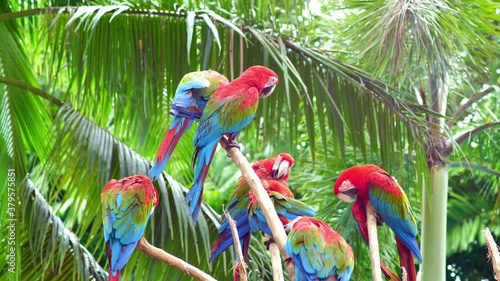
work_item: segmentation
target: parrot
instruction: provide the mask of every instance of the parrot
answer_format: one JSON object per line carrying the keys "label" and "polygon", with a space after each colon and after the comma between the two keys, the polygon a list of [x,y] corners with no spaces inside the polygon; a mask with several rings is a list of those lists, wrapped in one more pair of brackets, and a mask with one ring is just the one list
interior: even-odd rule
{"label": "parrot", "polygon": [[[334,185],[334,194],[338,196],[342,201],[349,203],[353,203],[352,214],[357,224],[358,229],[366,243],[369,244],[368,235],[366,211],[366,206],[369,201],[377,213],[377,220],[380,222],[385,222],[395,234],[401,267],[404,267],[408,275],[408,281],[416,281],[416,272],[414,258],[415,256],[421,264],[422,258],[416,238],[418,233],[417,226],[414,216],[407,197],[402,189],[394,178],[378,166],[371,164],[352,166],[341,173]],[[389,269],[381,262],[381,266],[386,275],[390,275]]]}
{"label": "parrot", "polygon": [[313,281],[317,280],[342,281],[346,281],[350,280],[354,266],[354,255],[351,247],[340,234],[333,230],[329,225],[322,221],[311,217],[301,216],[293,220],[284,227],[288,235],[284,249],[285,251],[295,263],[296,268],[294,281]]}
{"label": "parrot", "polygon": [[130,258],[145,230],[149,218],[152,213],[159,202],[158,194],[151,181],[148,177],[140,175],[135,175],[118,180],[112,180],[107,183],[101,194],[102,216],[103,220],[104,236],[105,241],[109,267],[109,281],[120,281],[121,271]]}
{"label": "parrot", "polygon": [[[248,219],[247,208],[250,203],[250,199],[248,195],[251,188],[247,183],[245,178],[241,177],[230,197],[227,209],[231,217],[235,220],[242,250],[245,260],[247,260],[251,234]],[[268,180],[276,180],[287,186],[287,182],[291,168],[294,164],[294,160],[292,156],[287,153],[281,153],[271,158],[260,160],[251,166],[261,181]],[[219,228],[219,236],[217,241],[212,245],[210,263],[220,254],[233,244],[234,242],[230,227],[226,218],[224,217]]]}
{"label": "parrot", "polygon": [[214,90],[229,83],[228,79],[224,76],[217,72],[212,70],[188,72],[181,80],[177,88],[171,107],[170,114],[174,116],[169,128],[158,150],[153,167],[149,170],[149,175],[152,180],[156,180],[162,172],[182,135],[190,128],[194,120],[199,120],[207,102]]}
{"label": "parrot", "polygon": [[[316,216],[315,211],[313,208],[298,200],[294,199],[294,195],[287,185],[285,185],[275,180],[268,180],[263,182],[263,186],[266,190],[283,225],[284,225],[299,216]],[[250,229],[254,232],[262,231],[264,233],[272,236],[272,232],[252,190],[250,190],[249,195],[250,203],[247,209]]]}
{"label": "parrot", "polygon": [[192,167],[196,166],[194,177],[194,182],[186,197],[186,202],[189,207],[189,213],[195,224],[200,210],[204,182],[208,173],[209,168],[219,140],[224,136],[228,136],[229,147],[239,147],[235,140],[236,137],[241,130],[251,122],[257,110],[259,99],[268,97],[274,90],[279,81],[277,74],[269,68],[262,66],[251,66],[238,77],[225,86],[220,87],[211,95],[201,116],[199,124],[195,134],[193,143],[195,147],[192,158]]}

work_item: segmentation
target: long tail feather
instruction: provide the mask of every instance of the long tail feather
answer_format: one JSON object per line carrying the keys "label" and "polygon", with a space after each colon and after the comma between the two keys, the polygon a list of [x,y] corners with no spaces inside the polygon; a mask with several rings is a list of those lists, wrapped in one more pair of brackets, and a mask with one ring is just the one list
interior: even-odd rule
{"label": "long tail feather", "polygon": [[114,275],[113,276],[112,263],[112,256],[110,247],[109,243],[106,243],[106,249],[108,260],[109,267],[108,274],[108,281],[120,281],[121,279],[121,270],[116,271]]}
{"label": "long tail feather", "polygon": [[186,202],[189,206],[189,214],[193,219],[194,223],[196,223],[196,220],[199,214],[200,209],[203,190],[204,182],[207,176],[210,165],[218,142],[216,141],[203,147],[196,147],[194,154],[197,160],[197,164],[195,173],[194,178],[194,183],[188,193],[186,197]]}
{"label": "long tail feather", "polygon": [[413,255],[408,247],[406,247],[402,241],[398,238],[396,237],[397,246],[400,260],[400,266],[405,268],[408,277],[407,281],[416,281],[416,274],[417,276],[414,259]]}
{"label": "long tail feather", "polygon": [[380,262],[380,266],[383,273],[386,277],[394,281],[400,281],[399,277],[381,260]]}
{"label": "long tail feather", "polygon": [[121,279],[121,270],[116,271],[115,275],[113,275],[111,268],[109,271],[108,281],[120,281]]}
{"label": "long tail feather", "polygon": [[175,116],[162,142],[155,158],[155,162],[153,166],[149,172],[149,176],[153,181],[156,180],[163,171],[177,144],[187,129],[189,129],[193,122],[193,120]]}

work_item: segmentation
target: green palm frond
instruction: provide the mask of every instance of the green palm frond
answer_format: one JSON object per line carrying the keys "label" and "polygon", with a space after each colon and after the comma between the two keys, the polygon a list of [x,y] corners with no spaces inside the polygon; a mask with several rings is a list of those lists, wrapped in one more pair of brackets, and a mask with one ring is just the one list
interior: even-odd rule
{"label": "green palm frond", "polygon": [[[495,221],[495,217],[498,216],[498,209],[495,210],[496,198],[495,196],[484,194],[474,190],[479,186],[468,186],[473,189],[468,193],[459,194],[454,191],[450,195],[450,201],[448,205],[449,213],[447,243],[448,255],[463,252],[471,250],[471,244],[478,244],[483,245],[485,242],[482,232],[487,226],[497,237],[500,233],[500,228]],[[474,184],[485,184],[480,182],[468,181]]]}
{"label": "green palm frond", "polygon": [[45,199],[40,193],[35,185],[29,179],[25,179],[21,186],[23,202],[23,209],[24,223],[28,233],[33,266],[23,266],[23,280],[29,280],[30,276],[35,280],[41,277],[43,272],[51,272],[53,280],[68,280],[72,279],[81,280],[107,280],[107,272],[99,265],[90,251],[80,243],[78,237],[67,228]]}
{"label": "green palm frond", "polygon": [[[101,222],[99,201],[92,198],[98,198],[102,188],[110,178],[116,179],[135,174],[147,174],[151,164],[124,144],[71,108],[63,105],[56,119],[56,124],[60,124],[57,130],[51,160],[47,163],[43,178],[50,179],[51,187],[48,198],[58,198],[62,195],[62,205],[59,211],[64,214],[66,223],[76,228],[75,233],[80,237],[88,237],[87,243],[94,245],[94,251],[101,259],[104,252],[100,228]],[[150,231],[146,231],[145,237],[152,243],[172,254],[182,258],[208,272],[214,271],[219,274],[217,278],[223,279],[229,272],[217,269],[228,266],[221,262],[215,263],[212,267],[208,267],[209,248],[217,233],[218,215],[205,204],[202,208],[203,215],[197,222],[196,228],[191,221],[184,200],[187,189],[165,174],[158,181],[157,185],[160,195],[160,205],[152,216]],[[157,262],[134,254],[128,270],[124,271],[123,276],[149,276],[153,278],[164,275],[166,270],[148,271],[151,266],[162,267]],[[177,274],[175,269],[169,269],[169,276]],[[134,264],[138,265],[133,272]],[[181,274],[179,278],[185,278]]]}
{"label": "green palm frond", "polygon": [[[354,107],[346,107],[339,104],[351,101],[359,106],[373,108],[372,103],[379,101],[385,105],[378,108],[383,111],[388,110],[409,126],[416,126],[415,132],[423,131],[422,114],[430,112],[414,103],[408,95],[403,99],[391,97],[395,92],[357,68],[333,60],[290,41],[281,39],[256,28],[243,26],[250,33],[240,42],[241,32],[235,25],[212,12],[197,10],[194,22],[187,14],[155,13],[151,16],[128,9],[95,7],[81,7],[72,14],[66,14],[72,8],[65,8],[56,14],[49,13],[45,24],[50,32],[43,40],[47,47],[53,71],[58,80],[48,82],[56,85],[63,79],[74,81],[68,91],[63,92],[59,98],[70,101],[88,117],[92,116],[97,124],[104,126],[111,114],[115,117],[115,122],[126,122],[126,124],[117,124],[115,128],[127,128],[126,132],[114,132],[118,136],[124,138],[141,152],[150,155],[164,131],[158,125],[178,82],[184,73],[197,69],[195,62],[202,63],[203,67],[215,69],[227,75],[253,64],[265,64],[279,71],[284,85],[269,99],[264,101],[258,116],[265,118],[263,134],[268,135],[273,123],[280,123],[279,118],[286,117],[287,122],[283,124],[283,131],[289,132],[289,139],[297,139],[296,128],[303,112],[308,119],[307,126],[311,141],[311,149],[315,150],[316,142],[311,133],[316,117],[311,109],[315,106],[335,109],[321,118],[323,122],[336,131],[340,140],[347,132],[352,138],[365,122],[357,120],[347,124],[352,118],[343,114]],[[188,48],[178,42],[187,42],[192,36],[193,47]],[[368,118],[369,128],[376,128],[375,120]],[[164,50],[175,50],[176,56],[168,56]],[[141,106],[141,111],[130,110],[130,105]],[[69,64],[68,71],[60,70],[59,65]],[[83,99],[88,95],[96,95],[96,100]],[[166,104],[162,104],[164,89],[167,95]],[[216,25],[207,25],[207,16]],[[131,136],[129,132],[136,132],[140,137]],[[167,37],[162,31],[168,26]],[[233,53],[227,52],[227,47],[232,47]],[[154,139],[142,137],[150,134]],[[237,32],[231,40],[231,32]],[[96,118],[95,111],[102,113]],[[221,53],[219,45],[224,47]],[[189,56],[191,64],[186,61]]]}
{"label": "green palm frond", "polygon": [[396,1],[368,0],[366,1],[343,1],[341,5],[345,8],[348,14],[346,18],[345,25],[347,32],[352,35],[353,48],[360,51],[363,59],[367,65],[372,65],[378,76],[384,76],[387,71],[394,77],[398,77],[401,72],[407,78],[414,79],[428,71],[434,75],[448,73],[453,70],[473,69],[480,72],[487,71],[488,61],[492,54],[496,52],[488,37],[492,34],[498,34],[498,30],[490,22],[499,19],[491,1]]}

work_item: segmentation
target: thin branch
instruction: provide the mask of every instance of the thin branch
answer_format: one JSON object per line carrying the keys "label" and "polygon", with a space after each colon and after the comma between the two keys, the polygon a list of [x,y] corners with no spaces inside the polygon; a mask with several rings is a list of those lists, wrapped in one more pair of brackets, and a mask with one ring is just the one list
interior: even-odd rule
{"label": "thin branch", "polygon": [[488,257],[491,258],[492,263],[495,274],[497,280],[500,280],[500,255],[498,247],[495,242],[488,227],[483,231],[483,233],[486,238],[486,242],[488,250]]}
{"label": "thin branch", "polygon": [[500,172],[481,165],[470,163],[456,162],[452,162],[448,164],[450,168],[461,168],[468,167],[469,169],[484,172],[490,174],[497,177],[500,177]]}
{"label": "thin branch", "polygon": [[453,144],[455,143],[459,145],[463,143],[465,141],[469,139],[476,134],[477,134],[484,131],[484,130],[492,128],[500,125],[500,122],[490,122],[477,127],[472,130],[462,133],[459,135],[453,138],[452,142],[449,142],[443,152],[444,155],[450,155],[453,149]]}
{"label": "thin branch", "polygon": [[[282,223],[279,219],[273,204],[267,193],[262,185],[261,181],[255,173],[245,156],[236,147],[227,148],[227,138],[223,137],[219,142],[234,162],[240,169],[247,182],[251,188],[261,208],[271,230],[274,238],[284,260],[285,260],[289,257],[284,250],[284,246],[286,242],[287,237]],[[294,263],[285,263],[291,280],[293,280],[295,275],[294,267]]]}
{"label": "thin branch", "polygon": [[[273,243],[269,243],[269,250],[271,258],[272,269],[273,281],[283,281],[284,279],[283,275],[282,266],[279,249],[275,242],[271,242]],[[268,242],[272,240],[272,237],[266,234],[266,238]]]}
{"label": "thin branch", "polygon": [[370,258],[372,269],[372,281],[382,281],[382,276],[380,264],[379,246],[378,243],[377,231],[376,212],[371,204],[368,200],[366,209],[367,215],[367,223],[369,239],[368,238],[369,243],[370,253]]}
{"label": "thin branch", "polygon": [[12,78],[8,77],[0,76],[0,83],[3,83],[12,86],[18,87],[24,89],[33,93],[38,96],[51,102],[60,107],[64,105],[64,102],[50,95],[44,91],[25,82]]}
{"label": "thin branch", "polygon": [[[463,114],[466,110],[470,108],[474,103],[480,100],[487,95],[496,90],[496,88],[494,87],[490,87],[476,94],[469,98],[467,102],[460,106],[457,110],[452,116],[452,120],[448,121],[447,126],[447,127],[451,127]],[[500,87],[500,84],[495,86]]]}
{"label": "thin branch", "polygon": [[217,280],[206,273],[190,264],[168,253],[161,249],[151,245],[143,236],[137,245],[136,250],[142,252],[147,255],[153,258],[170,265],[176,268],[180,271],[183,272],[197,280],[204,281],[215,281]]}
{"label": "thin branch", "polygon": [[224,210],[224,214],[227,220],[231,230],[233,238],[235,251],[238,257],[238,261],[235,267],[234,275],[238,274],[241,281],[246,281],[248,280],[247,273],[247,266],[245,262],[244,256],[242,252],[241,245],[236,241],[240,241],[238,232],[237,227],[235,222],[232,218],[227,210]]}

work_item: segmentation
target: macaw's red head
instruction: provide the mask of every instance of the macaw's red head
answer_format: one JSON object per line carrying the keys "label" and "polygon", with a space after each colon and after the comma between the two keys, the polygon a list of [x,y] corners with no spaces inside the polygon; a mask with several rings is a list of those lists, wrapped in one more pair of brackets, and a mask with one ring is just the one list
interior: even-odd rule
{"label": "macaw's red head", "polygon": [[252,66],[242,73],[238,79],[242,81],[247,84],[251,85],[255,87],[259,90],[260,94],[260,98],[265,98],[269,96],[274,90],[279,81],[278,75],[270,69],[266,67],[256,65],[258,66]]}
{"label": "macaw's red head", "polygon": [[359,165],[351,167],[342,172],[338,178],[334,185],[334,194],[338,196],[342,201],[349,203],[355,202],[360,195],[363,196],[368,190],[367,182],[370,174],[375,172],[383,170],[376,165],[368,164],[366,165]]}
{"label": "macaw's red head", "polygon": [[269,180],[288,180],[289,175],[291,168],[294,164],[294,160],[292,156],[287,153],[281,153],[273,157],[257,161],[252,166],[258,177],[262,179]]}
{"label": "macaw's red head", "polygon": [[277,179],[288,180],[289,174],[291,169],[294,164],[294,159],[290,154],[286,153],[281,153],[276,156],[273,164],[272,171],[273,178]]}

